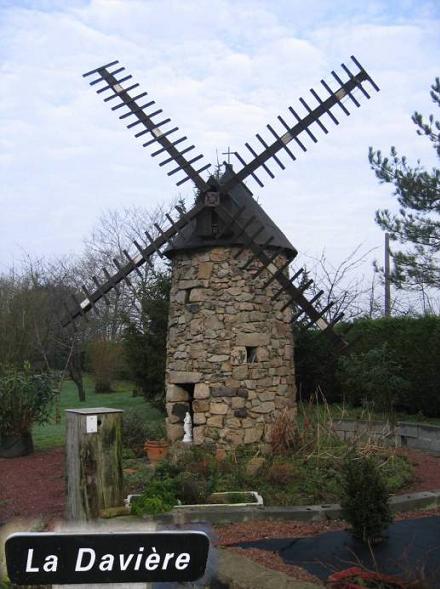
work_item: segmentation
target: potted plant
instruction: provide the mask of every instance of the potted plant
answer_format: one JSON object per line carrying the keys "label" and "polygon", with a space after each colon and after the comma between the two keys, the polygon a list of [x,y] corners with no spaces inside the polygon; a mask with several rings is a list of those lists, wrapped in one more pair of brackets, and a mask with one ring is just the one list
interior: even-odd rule
{"label": "potted plant", "polygon": [[33,374],[29,364],[25,364],[23,371],[15,368],[4,368],[0,373],[0,457],[12,458],[29,454],[33,452],[33,443],[31,429],[34,423],[44,423],[49,419],[51,407],[57,392],[52,388],[49,376],[45,374]]}
{"label": "potted plant", "polygon": [[155,465],[166,457],[169,449],[169,443],[166,437],[166,430],[164,424],[161,422],[147,425],[146,430],[146,434],[147,440],[144,445],[144,450],[147,457],[151,464]]}

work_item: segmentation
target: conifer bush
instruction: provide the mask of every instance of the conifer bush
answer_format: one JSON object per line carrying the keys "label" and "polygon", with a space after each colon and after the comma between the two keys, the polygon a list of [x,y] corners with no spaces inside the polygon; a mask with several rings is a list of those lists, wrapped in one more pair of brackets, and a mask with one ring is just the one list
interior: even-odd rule
{"label": "conifer bush", "polygon": [[372,544],[382,540],[384,533],[393,520],[389,502],[389,494],[384,480],[377,465],[372,457],[360,455],[353,450],[347,454],[343,464],[341,481],[342,491],[341,505],[343,518],[352,525],[352,534],[361,541]]}

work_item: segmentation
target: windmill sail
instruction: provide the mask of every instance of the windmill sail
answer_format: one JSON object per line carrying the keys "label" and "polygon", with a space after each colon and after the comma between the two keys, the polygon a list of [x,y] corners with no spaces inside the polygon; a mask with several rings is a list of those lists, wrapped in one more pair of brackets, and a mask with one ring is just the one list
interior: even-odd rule
{"label": "windmill sail", "polygon": [[165,245],[205,208],[205,203],[201,202],[195,206],[187,213],[182,213],[179,208],[180,217],[175,222],[170,218],[170,227],[164,231],[159,228],[159,235],[156,239],[152,239],[146,231],[145,233],[150,243],[144,247],[135,241],[134,244],[138,252],[136,256],[132,257],[125,251],[125,255],[128,261],[125,265],[120,265],[115,259],[114,261],[117,266],[118,271],[112,275],[105,269],[106,281],[101,284],[95,276],[93,278],[96,288],[91,294],[83,285],[82,289],[85,295],[82,301],[78,301],[76,296],[72,295],[72,302],[70,305],[66,304],[66,314],[61,324],[66,327],[76,319],[81,317],[85,317],[88,312],[93,309],[98,301],[102,299],[108,304],[106,296],[111,290],[116,290],[122,281],[129,282],[129,275],[133,272],[137,271],[144,263],[150,263],[150,258],[156,253],[161,253],[161,248]]}
{"label": "windmill sail", "polygon": [[[186,154],[195,149],[195,145],[183,146],[188,137],[182,136],[176,138],[175,134],[179,129],[178,127],[166,128],[171,123],[171,118],[162,118],[162,109],[154,109],[155,101],[146,99],[144,104],[137,103],[149,93],[145,92],[132,96],[131,92],[137,88],[139,84],[132,84],[127,87],[121,85],[131,79],[131,74],[119,79],[115,76],[126,69],[122,67],[109,71],[120,62],[116,61],[83,74],[83,78],[93,75],[97,76],[89,83],[93,85],[105,84],[97,89],[97,94],[108,93],[103,102],[111,102],[113,112],[125,107],[125,112],[118,117],[122,120],[130,118],[131,122],[127,125],[128,129],[136,128],[135,138],[149,136],[149,140],[143,143],[143,147],[150,147],[157,143],[161,147],[151,153],[152,158],[161,155],[169,156],[158,163],[160,167],[173,163],[178,165],[166,173],[170,176],[180,172],[184,175],[176,182],[178,186],[191,179],[200,191],[205,191],[210,188],[200,175],[212,165],[207,163],[196,169],[193,164],[203,159],[203,153],[187,159]],[[114,99],[118,99],[117,103],[113,105]]]}
{"label": "windmill sail", "polygon": [[353,96],[353,91],[357,89],[369,100],[370,96],[364,87],[364,83],[368,82],[375,91],[379,91],[378,86],[353,55],[352,60],[358,70],[354,75],[346,65],[341,64],[348,80],[344,81],[333,71],[332,75],[338,85],[334,90],[323,79],[321,83],[328,96],[324,99],[313,89],[309,90],[316,105],[312,108],[304,98],[300,98],[300,102],[307,114],[301,117],[294,108],[289,107],[289,116],[293,119],[293,123],[286,122],[285,118],[278,116],[278,120],[284,132],[277,133],[271,125],[266,125],[272,139],[268,142],[258,133],[256,137],[263,148],[260,152],[248,143],[244,144],[253,157],[248,163],[239,153],[235,152],[237,158],[243,166],[235,175],[222,186],[222,190],[226,192],[250,176],[262,187],[263,183],[256,172],[261,167],[271,179],[275,177],[268,165],[268,161],[272,159],[281,169],[286,168],[277,155],[281,151],[285,151],[294,162],[297,158],[288,146],[293,140],[302,151],[307,151],[304,140],[307,135],[315,144],[318,140],[311,128],[314,123],[327,135],[328,131],[322,118],[326,114],[335,125],[340,124],[332,110],[336,106],[347,116],[351,113],[343,102],[344,97],[349,97],[355,106],[359,107],[361,103]]}
{"label": "windmill sail", "polygon": [[[359,91],[366,99],[370,98],[366,85],[378,91],[378,86],[353,55],[351,60],[356,68],[355,74],[343,63],[341,76],[332,70],[332,83],[321,80],[321,91],[310,89],[312,103],[300,97],[302,116],[291,106],[287,115],[277,117],[280,132],[268,123],[266,137],[256,133],[257,145],[244,144],[252,159],[248,163],[240,153],[234,152],[242,167],[236,174],[229,165],[221,179],[210,177],[206,182],[201,175],[211,164],[202,163],[203,154],[194,155],[195,145],[187,145],[187,137],[176,132],[180,129],[171,125],[171,121],[145,92],[138,92],[139,83],[132,83],[132,77],[117,60],[85,73],[84,77],[94,77],[89,82],[119,116],[122,121],[129,120],[127,128],[135,130],[135,138],[148,137],[143,147],[157,146],[150,156],[160,156],[159,166],[166,167],[168,176],[180,174],[177,186],[191,179],[199,192],[194,206],[187,214],[179,210],[180,218],[176,221],[168,216],[170,226],[164,231],[157,225],[158,236],[154,239],[145,231],[149,243],[143,246],[134,241],[137,253],[132,255],[125,251],[125,263],[114,260],[117,272],[112,274],[104,269],[105,279],[102,283],[93,276],[94,291],[83,286],[84,299],[80,302],[74,294],[63,323],[66,327],[80,317],[86,318],[90,310],[98,311],[95,304],[102,299],[109,305],[108,293],[112,290],[118,292],[118,285],[123,281],[130,285],[130,274],[138,271],[144,263],[151,264],[151,258],[156,252],[160,255],[181,249],[227,245],[239,246],[236,257],[247,248],[253,255],[242,267],[244,272],[256,259],[261,264],[254,277],[265,271],[269,275],[264,288],[275,280],[280,286],[273,296],[274,301],[287,291],[289,297],[283,308],[292,305],[297,309],[291,321],[307,321],[306,327],[316,326],[331,339],[339,350],[346,349],[345,338],[334,330],[334,325],[344,317],[341,313],[331,320],[326,319],[327,313],[334,303],[330,302],[326,307],[320,309],[318,301],[324,291],[320,291],[312,298],[308,298],[306,292],[312,281],[297,283],[304,271],[299,268],[290,279],[287,274],[288,267],[298,252],[253,198],[252,194],[242,181],[251,176],[261,187],[260,169],[271,178],[275,176],[269,164],[286,169],[279,153],[284,152],[294,162],[297,158],[293,148],[305,153],[309,141],[318,142],[317,132],[328,133],[328,122],[339,125],[335,110],[349,116],[348,102],[359,108],[360,104],[354,92]],[[163,248],[168,243],[168,251]]]}

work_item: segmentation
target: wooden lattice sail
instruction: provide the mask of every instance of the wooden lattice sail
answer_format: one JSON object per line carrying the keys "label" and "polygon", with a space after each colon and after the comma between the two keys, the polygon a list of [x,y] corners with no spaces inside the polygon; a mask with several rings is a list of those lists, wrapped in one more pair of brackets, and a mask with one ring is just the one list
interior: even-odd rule
{"label": "wooden lattice sail", "polygon": [[198,192],[195,205],[187,213],[178,208],[178,218],[168,217],[169,226],[163,228],[156,226],[158,233],[154,239],[146,232],[146,243],[133,242],[133,253],[125,252],[125,263],[114,260],[116,271],[104,270],[104,278],[92,277],[94,290],[83,287],[84,298],[80,300],[74,295],[66,305],[65,326],[86,315],[101,299],[108,303],[107,293],[118,288],[118,283],[130,281],[129,276],[145,263],[151,264],[151,255],[185,247],[217,246],[226,244],[238,246],[237,257],[246,249],[252,251],[252,257],[243,264],[243,271],[256,261],[259,267],[254,276],[267,273],[266,287],[275,281],[279,284],[274,301],[283,293],[288,293],[288,302],[283,306],[292,305],[296,308],[291,321],[305,320],[307,327],[316,326],[333,341],[338,350],[347,346],[344,337],[335,332],[334,325],[343,318],[342,312],[331,321],[326,320],[327,312],[333,303],[321,308],[318,301],[323,291],[308,299],[306,292],[311,283],[299,284],[303,269],[293,269],[289,275],[289,267],[297,252],[280,230],[256,202],[244,181],[250,177],[262,188],[261,171],[272,179],[274,175],[270,163],[282,169],[286,167],[278,156],[280,152],[286,152],[291,161],[295,161],[299,153],[306,152],[310,143],[316,143],[320,132],[327,134],[329,124],[340,125],[336,114],[350,115],[348,105],[360,106],[359,97],[370,99],[369,89],[380,90],[356,58],[352,57],[354,73],[343,63],[341,76],[332,70],[332,83],[321,80],[320,92],[310,89],[311,98],[299,100],[305,114],[301,115],[291,105],[284,116],[278,115],[276,124],[268,124],[265,133],[256,133],[256,144],[244,143],[250,158],[248,162],[240,153],[234,152],[241,167],[236,173],[228,164],[222,177],[202,177],[211,164],[203,162],[203,154],[193,155],[195,148],[171,121],[148,95],[146,91],[138,93],[139,86],[118,62],[114,61],[84,74],[87,78],[92,77],[90,83],[111,107],[137,138],[148,139],[141,145],[151,150],[151,156],[159,159],[159,166],[164,167],[169,176],[178,175],[177,186],[191,179]]}

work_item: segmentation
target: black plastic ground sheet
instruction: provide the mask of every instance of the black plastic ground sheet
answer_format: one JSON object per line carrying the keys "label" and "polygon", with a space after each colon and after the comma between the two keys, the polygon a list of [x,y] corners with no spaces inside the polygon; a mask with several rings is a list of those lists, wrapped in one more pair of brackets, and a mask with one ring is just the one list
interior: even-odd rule
{"label": "black plastic ground sheet", "polygon": [[366,568],[390,575],[400,575],[404,580],[411,581],[417,578],[424,578],[430,581],[433,589],[440,589],[440,517],[426,517],[393,523],[388,529],[386,540],[372,548],[372,553],[368,547],[353,538],[349,532],[345,531],[328,532],[315,537],[275,539],[240,543],[236,545],[242,548],[257,548],[277,553],[285,563],[300,566],[324,581],[331,573],[362,564]]}

